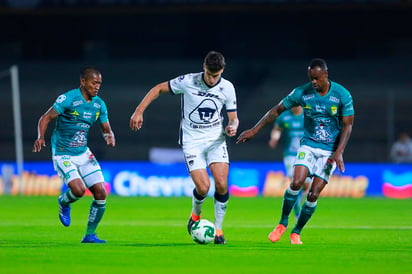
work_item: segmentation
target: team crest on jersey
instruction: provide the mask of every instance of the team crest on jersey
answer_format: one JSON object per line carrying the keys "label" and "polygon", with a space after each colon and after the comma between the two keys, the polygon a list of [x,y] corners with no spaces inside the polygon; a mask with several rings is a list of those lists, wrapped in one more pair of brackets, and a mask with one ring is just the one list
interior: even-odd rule
{"label": "team crest on jersey", "polygon": [[319,124],[319,125],[315,127],[315,133],[317,140],[322,141],[330,141],[330,138],[331,134],[328,128],[323,124]]}
{"label": "team crest on jersey", "polygon": [[66,167],[70,167],[71,166],[71,162],[69,161],[63,161],[63,165]]}
{"label": "team crest on jersey", "polygon": [[219,120],[218,114],[217,107],[216,103],[212,100],[208,99],[206,99],[195,109],[189,114],[189,118],[193,123],[200,124],[208,124],[213,123]]}
{"label": "team crest on jersey", "polygon": [[337,106],[331,106],[331,113],[332,115],[336,115],[337,113],[337,108],[338,110]]}
{"label": "team crest on jersey", "polygon": [[303,159],[304,159],[306,154],[304,153],[306,152],[299,152],[298,157],[298,159],[302,160]]}
{"label": "team crest on jersey", "polygon": [[86,131],[84,130],[79,130],[81,131],[77,131],[72,138],[72,140],[70,144],[73,147],[78,147],[86,145],[87,143]]}

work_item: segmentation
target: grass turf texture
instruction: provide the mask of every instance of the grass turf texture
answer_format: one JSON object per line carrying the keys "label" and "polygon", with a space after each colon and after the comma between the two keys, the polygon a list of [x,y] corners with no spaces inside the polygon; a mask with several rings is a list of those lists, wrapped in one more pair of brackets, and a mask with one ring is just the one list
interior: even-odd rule
{"label": "grass turf texture", "polygon": [[[313,273],[411,273],[412,253],[412,199],[402,200],[379,198],[350,199],[340,198],[320,198],[317,210],[300,235],[304,245],[290,245],[289,234],[295,220],[291,216],[289,227],[281,240],[276,243],[269,242],[267,236],[277,223],[280,212],[281,198],[231,198],[224,226],[227,245],[199,245],[192,241],[186,230],[186,225],[192,201],[189,197],[177,198],[123,197],[109,196],[106,213],[97,231],[100,238],[107,240],[107,244],[80,244],[85,228],[91,197],[84,197],[72,206],[72,226],[63,228],[58,219],[57,197],[0,196],[0,268],[2,273],[118,273],[134,272],[147,273],[178,273],[189,271],[196,273],[296,273],[300,272]],[[203,217],[213,221],[213,199],[209,197],[204,206]]]}

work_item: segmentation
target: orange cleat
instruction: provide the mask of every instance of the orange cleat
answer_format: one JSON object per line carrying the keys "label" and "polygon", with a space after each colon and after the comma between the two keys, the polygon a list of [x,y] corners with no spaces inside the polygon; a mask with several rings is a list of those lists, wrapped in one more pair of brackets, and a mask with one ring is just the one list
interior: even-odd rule
{"label": "orange cleat", "polygon": [[279,241],[284,232],[286,231],[287,227],[281,224],[278,224],[275,229],[269,234],[268,238],[271,242],[275,242]]}
{"label": "orange cleat", "polygon": [[303,243],[300,239],[300,235],[296,233],[291,233],[290,238],[290,239],[291,244],[303,244]]}

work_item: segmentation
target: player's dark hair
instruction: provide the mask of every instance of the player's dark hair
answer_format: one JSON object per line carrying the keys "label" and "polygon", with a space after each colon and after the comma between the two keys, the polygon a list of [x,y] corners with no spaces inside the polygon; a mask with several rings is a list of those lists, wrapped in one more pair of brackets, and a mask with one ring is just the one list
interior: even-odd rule
{"label": "player's dark hair", "polygon": [[86,67],[82,69],[80,73],[80,78],[87,79],[90,77],[91,77],[95,74],[101,75],[100,71],[97,69],[93,67]]}
{"label": "player's dark hair", "polygon": [[326,71],[328,70],[327,65],[325,60],[320,58],[314,58],[314,60],[313,58],[309,64],[308,69],[308,70],[312,69],[316,67],[322,68],[321,69]]}
{"label": "player's dark hair", "polygon": [[225,59],[223,55],[219,52],[215,51],[210,51],[206,56],[204,60],[204,65],[208,70],[212,72],[216,72],[224,68],[226,64],[225,63]]}

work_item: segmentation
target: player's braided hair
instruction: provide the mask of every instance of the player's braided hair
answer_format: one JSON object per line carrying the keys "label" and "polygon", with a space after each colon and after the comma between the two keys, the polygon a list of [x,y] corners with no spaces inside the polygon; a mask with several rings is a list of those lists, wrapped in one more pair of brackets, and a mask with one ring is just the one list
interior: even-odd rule
{"label": "player's braided hair", "polygon": [[216,72],[224,68],[226,64],[225,63],[225,59],[223,55],[219,52],[215,51],[210,51],[206,56],[204,60],[204,65],[206,68],[212,72]]}

